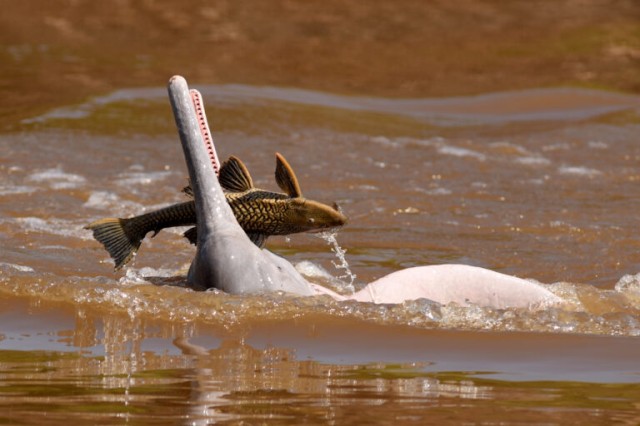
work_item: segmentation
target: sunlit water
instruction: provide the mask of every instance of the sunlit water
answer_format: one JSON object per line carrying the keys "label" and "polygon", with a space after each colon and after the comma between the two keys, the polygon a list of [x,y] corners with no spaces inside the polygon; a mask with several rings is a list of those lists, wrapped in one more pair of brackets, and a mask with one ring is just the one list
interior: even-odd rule
{"label": "sunlit water", "polygon": [[[117,274],[107,254],[83,226],[101,217],[135,215],[182,200],[186,171],[164,88],[124,90],[26,119],[15,132],[0,135],[0,287],[3,326],[0,337],[1,422],[13,423],[44,408],[51,414],[40,424],[56,423],[71,417],[109,425],[115,420],[199,423],[232,421],[298,423],[372,424],[393,421],[421,424],[428,418],[445,422],[489,419],[512,411],[524,423],[639,421],[640,241],[637,234],[640,193],[639,100],[630,96],[570,89],[534,91],[440,100],[393,100],[345,97],[295,90],[241,86],[203,86],[202,90],[220,156],[236,155],[247,164],[258,187],[274,189],[275,151],[283,153],[296,171],[305,197],[340,205],[350,220],[345,228],[323,240],[305,234],[268,240],[268,248],[287,258],[309,279],[346,294],[391,271],[418,265],[454,262],[481,266],[541,282],[566,302],[540,311],[440,305],[424,299],[397,305],[377,305],[281,295],[231,296],[216,290],[200,293],[185,288],[185,276],[194,249],[180,236],[184,229],[167,230],[146,239],[133,262]],[[469,418],[456,414],[462,405],[472,411]]]}

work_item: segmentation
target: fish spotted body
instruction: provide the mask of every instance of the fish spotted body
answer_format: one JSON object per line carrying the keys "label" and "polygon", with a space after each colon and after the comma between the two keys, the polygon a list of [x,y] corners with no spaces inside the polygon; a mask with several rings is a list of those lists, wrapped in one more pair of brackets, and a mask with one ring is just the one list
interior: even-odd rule
{"label": "fish spotted body", "polygon": [[[287,235],[297,233],[319,231],[344,225],[347,219],[337,208],[304,198],[293,170],[282,155],[276,153],[276,182],[285,193],[272,192],[253,187],[252,179],[245,165],[236,157],[231,157],[221,166],[219,180],[225,192],[225,198],[239,224],[252,242],[260,248],[264,247],[267,238],[272,235]],[[120,269],[131,260],[139,248],[147,233],[153,231],[153,237],[164,228],[197,225],[195,200],[190,200],[131,218],[109,218],[98,220],[84,227],[93,231],[93,237],[102,244],[115,262],[115,270]],[[185,231],[184,236],[193,244],[197,243],[197,226]],[[193,197],[190,185],[183,191]]]}

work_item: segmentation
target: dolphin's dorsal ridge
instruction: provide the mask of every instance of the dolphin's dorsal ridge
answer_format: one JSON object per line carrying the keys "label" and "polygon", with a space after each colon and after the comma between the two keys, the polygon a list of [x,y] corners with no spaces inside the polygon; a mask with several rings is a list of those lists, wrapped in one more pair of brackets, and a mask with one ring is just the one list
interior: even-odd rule
{"label": "dolphin's dorsal ridge", "polygon": [[247,168],[241,160],[234,156],[232,156],[223,163],[220,169],[219,180],[220,184],[225,190],[233,192],[244,192],[254,188],[253,182],[250,174]]}
{"label": "dolphin's dorsal ridge", "polygon": [[293,170],[285,158],[280,153],[276,153],[276,167],[275,176],[277,185],[292,198],[302,197],[302,193],[297,179]]}

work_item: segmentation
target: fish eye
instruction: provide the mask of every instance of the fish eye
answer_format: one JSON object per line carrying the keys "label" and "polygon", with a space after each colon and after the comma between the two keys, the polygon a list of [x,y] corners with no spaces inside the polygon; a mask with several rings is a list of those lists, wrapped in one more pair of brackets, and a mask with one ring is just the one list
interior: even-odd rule
{"label": "fish eye", "polygon": [[315,222],[315,218],[309,218],[308,221],[309,224],[314,224]]}

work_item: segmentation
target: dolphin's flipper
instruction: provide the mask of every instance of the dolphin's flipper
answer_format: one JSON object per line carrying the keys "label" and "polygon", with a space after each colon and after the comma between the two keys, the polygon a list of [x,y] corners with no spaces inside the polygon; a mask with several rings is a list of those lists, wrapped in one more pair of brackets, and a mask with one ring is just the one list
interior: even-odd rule
{"label": "dolphin's flipper", "polygon": [[[199,98],[197,91],[190,91],[184,78],[175,75],[169,81],[168,92],[187,164],[191,185],[195,199],[198,228],[197,237],[197,250],[188,274],[188,284],[195,289],[205,289],[214,287],[229,293],[249,293],[279,291],[304,295],[311,295],[315,293],[311,287],[289,262],[265,250],[260,249],[247,237],[234,216],[216,176],[213,165],[217,164],[217,157],[204,141],[211,141],[205,123],[199,122],[192,95]],[[204,117],[203,109],[200,116]]]}

